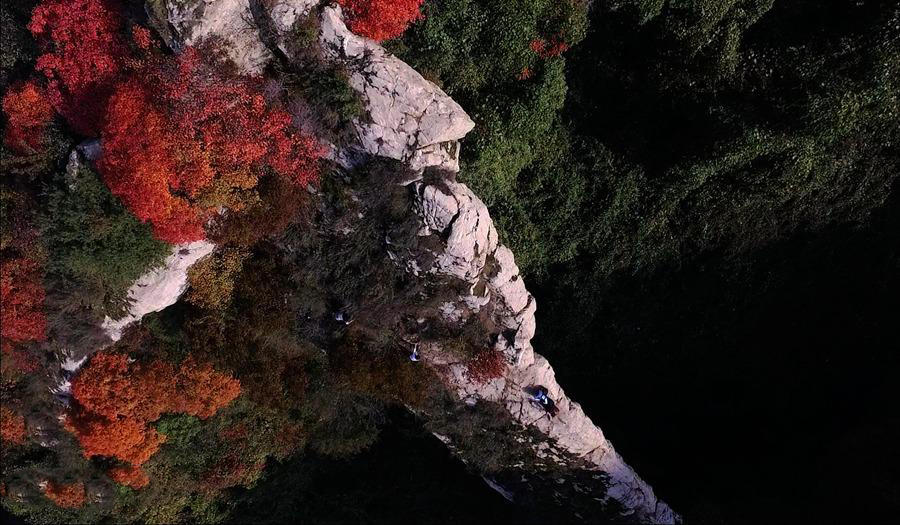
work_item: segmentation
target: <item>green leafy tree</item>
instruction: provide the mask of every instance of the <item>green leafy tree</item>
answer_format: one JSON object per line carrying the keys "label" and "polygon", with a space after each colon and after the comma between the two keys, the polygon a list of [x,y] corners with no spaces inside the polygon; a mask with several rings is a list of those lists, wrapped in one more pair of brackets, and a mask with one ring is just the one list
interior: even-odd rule
{"label": "green leafy tree", "polygon": [[85,307],[114,316],[120,313],[126,305],[126,292],[133,281],[148,269],[161,263],[169,251],[168,245],[154,238],[149,225],[141,223],[124,208],[117,198],[113,196],[95,173],[82,166],[71,175],[60,176],[48,193],[46,211],[41,220],[44,239],[49,249],[49,271],[62,281],[77,290]]}

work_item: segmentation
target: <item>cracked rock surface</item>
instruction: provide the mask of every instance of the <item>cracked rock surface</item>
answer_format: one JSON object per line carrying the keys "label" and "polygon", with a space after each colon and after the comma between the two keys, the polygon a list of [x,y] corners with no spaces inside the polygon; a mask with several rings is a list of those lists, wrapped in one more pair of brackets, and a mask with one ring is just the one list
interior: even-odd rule
{"label": "cracked rock surface", "polygon": [[387,52],[374,41],[354,34],[347,29],[338,6],[328,6],[322,11],[319,41],[326,56],[349,66],[351,86],[362,94],[369,119],[354,122],[361,148],[370,154],[404,161],[414,169],[437,165],[458,167],[456,141],[472,130],[475,124],[457,103],[433,83],[426,80],[410,66]]}

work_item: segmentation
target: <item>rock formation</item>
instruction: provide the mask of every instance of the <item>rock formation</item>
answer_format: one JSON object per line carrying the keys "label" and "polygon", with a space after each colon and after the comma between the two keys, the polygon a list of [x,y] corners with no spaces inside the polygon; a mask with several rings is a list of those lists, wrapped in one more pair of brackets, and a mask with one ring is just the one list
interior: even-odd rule
{"label": "rock formation", "polygon": [[[166,0],[164,13],[150,13],[165,26],[170,45],[176,48],[211,37],[227,41],[231,58],[247,74],[259,74],[266,62],[289,48],[276,43],[287,40],[296,19],[319,8],[319,42],[327,59],[340,62],[349,68],[351,86],[362,94],[367,116],[352,122],[357,141],[347,147],[355,152],[335,151],[335,159],[345,161],[359,152],[401,161],[418,174],[402,183],[411,187],[413,209],[422,225],[417,235],[435,242],[418,244],[415,250],[390,255],[419,277],[438,276],[455,280],[467,291],[442,306],[440,312],[451,324],[486,311],[497,328],[495,349],[504,355],[508,364],[505,376],[482,383],[470,379],[459,361],[438,342],[422,343],[421,354],[426,364],[440,371],[449,387],[469,404],[484,400],[501,404],[519,425],[538,430],[543,437],[534,449],[572,471],[545,482],[551,491],[568,485],[587,499],[609,503],[627,520],[671,524],[680,518],[653,494],[653,490],[625,463],[577,403],[565,396],[548,361],[534,351],[530,342],[535,332],[536,302],[526,288],[511,251],[501,244],[485,205],[466,185],[456,182],[453,175],[458,169],[459,140],[475,126],[460,106],[436,86],[373,41],[350,33],[337,6],[318,6],[315,0],[282,0],[267,12],[278,50],[266,46],[250,10],[260,8],[258,0]],[[164,266],[140,278],[128,293],[136,301],[128,316],[118,321],[107,320],[103,328],[116,340],[125,326],[174,302],[186,287],[186,268],[213,249],[210,243],[200,242],[176,247]],[[559,411],[554,417],[531,402],[525,388],[544,385]],[[517,490],[493,478],[489,483],[513,499]],[[585,483],[586,475],[593,472],[600,483]]]}
{"label": "rock formation", "polygon": [[[525,286],[510,250],[500,243],[485,205],[464,185],[444,178],[433,184],[415,181],[416,209],[421,219],[422,229],[419,234],[447,240],[438,243],[441,249],[427,253],[407,253],[424,272],[452,277],[463,281],[469,291],[444,310],[447,320],[459,321],[490,305],[494,324],[502,330],[496,338],[496,349],[506,356],[509,366],[504,376],[484,383],[474,381],[466,375],[466,365],[458,361],[438,343],[422,343],[420,350],[424,361],[445,371],[447,381],[463,400],[483,400],[501,403],[515,420],[524,426],[534,427],[547,436],[547,454],[554,453],[559,457],[575,457],[583,462],[577,470],[596,470],[605,474],[603,498],[610,498],[621,506],[623,515],[640,522],[671,523],[677,521],[677,515],[654,495],[653,490],[626,464],[600,430],[585,414],[580,405],[566,396],[547,360],[535,352],[530,343],[535,331],[536,302]],[[531,401],[527,389],[539,385],[546,388],[559,413],[552,417],[541,407]],[[425,260],[433,261],[429,267]]]}
{"label": "rock formation", "polygon": [[196,262],[213,251],[215,245],[207,241],[196,241],[173,246],[172,251],[161,267],[153,269],[141,276],[128,290],[128,297],[131,302],[127,315],[119,319],[106,318],[103,324],[104,331],[114,341],[120,339],[123,331],[127,326],[139,320],[145,315],[162,310],[175,303],[188,287],[187,270]]}

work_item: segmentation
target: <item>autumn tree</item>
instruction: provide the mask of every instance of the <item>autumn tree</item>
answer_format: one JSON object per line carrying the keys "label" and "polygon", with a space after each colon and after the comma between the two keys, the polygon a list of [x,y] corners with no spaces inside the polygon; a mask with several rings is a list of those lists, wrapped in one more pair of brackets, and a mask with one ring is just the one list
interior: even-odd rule
{"label": "autumn tree", "polygon": [[45,90],[34,81],[30,81],[9,89],[2,99],[2,107],[7,119],[7,128],[3,138],[4,144],[17,153],[25,153],[41,149],[44,143],[44,137],[47,127],[54,115],[54,110],[48,98]]}
{"label": "autumn tree", "polygon": [[138,468],[158,451],[166,436],[149,425],[164,413],[184,412],[205,420],[240,394],[240,382],[188,357],[177,372],[174,366],[164,361],[132,362],[123,354],[100,353],[95,355],[72,382],[72,392],[78,406],[67,416],[66,426],[79,440],[85,457],[104,456],[118,459],[126,464],[113,469],[108,473],[113,479],[136,488],[146,485],[148,477]]}
{"label": "autumn tree", "polygon": [[116,482],[122,485],[128,486],[134,489],[139,489],[145,486],[149,483],[149,476],[141,468],[127,464],[114,467],[107,471],[107,475]]}
{"label": "autumn tree", "polygon": [[258,80],[239,77],[227,78],[221,74],[215,51],[187,48],[175,59],[168,57],[150,57],[145,68],[117,87],[109,102],[106,127],[103,132],[104,148],[98,166],[108,186],[138,218],[151,223],[158,238],[175,243],[204,238],[204,224],[223,209],[239,211],[257,199],[254,190],[259,178],[270,170],[302,186],[316,178],[320,148],[314,140],[294,128],[290,114],[265,99]]}
{"label": "autumn tree", "polygon": [[214,253],[191,266],[188,272],[190,284],[190,291],[187,296],[187,300],[194,305],[208,310],[221,311],[230,304],[234,290],[234,280],[240,272],[244,260],[248,255],[245,251],[229,248],[224,248]]}
{"label": "autumn tree", "polygon": [[392,39],[401,36],[409,25],[422,17],[420,9],[424,0],[339,0],[348,20],[350,29],[355,33],[379,41]]}
{"label": "autumn tree", "polygon": [[65,508],[78,508],[85,504],[85,488],[83,482],[78,482],[67,484],[61,484],[50,481],[44,483],[43,488],[45,496],[53,501],[57,506]]}
{"label": "autumn tree", "polygon": [[118,418],[108,419],[98,415],[88,413],[77,415],[67,422],[67,428],[76,435],[82,447],[84,457],[104,456],[113,457],[135,466],[140,466],[158,451],[160,445],[164,442],[164,438],[151,428],[147,428],[143,421],[132,418]]}
{"label": "autumn tree", "polygon": [[62,114],[76,131],[82,134],[95,136],[99,133],[105,111],[105,103],[116,80],[123,70],[128,49],[120,34],[123,24],[122,19],[116,8],[107,0],[46,0],[33,11],[29,29],[45,52],[38,59],[35,67],[47,78],[49,99],[58,112]]}
{"label": "autumn tree", "polygon": [[45,294],[41,281],[41,273],[38,264],[29,258],[21,257],[0,261],[0,333],[0,344],[5,352],[10,349],[12,344],[30,341],[41,341],[45,339],[46,321],[42,308]]}
{"label": "autumn tree", "polygon": [[5,404],[0,404],[0,439],[6,444],[22,444],[25,440],[25,422],[23,416],[13,410]]}
{"label": "autumn tree", "polygon": [[240,384],[238,380],[229,377],[217,371],[209,364],[196,362],[191,356],[182,365],[176,378],[175,388],[177,394],[171,406],[174,412],[182,412],[203,419],[211,417],[218,409],[237,397],[240,392]]}

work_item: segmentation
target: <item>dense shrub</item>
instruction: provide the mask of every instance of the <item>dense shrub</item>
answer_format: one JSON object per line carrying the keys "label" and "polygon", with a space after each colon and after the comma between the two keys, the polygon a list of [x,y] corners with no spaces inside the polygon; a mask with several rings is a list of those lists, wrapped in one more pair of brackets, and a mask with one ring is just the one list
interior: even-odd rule
{"label": "dense shrub", "polygon": [[6,2],[0,5],[0,90],[6,90],[10,82],[14,80],[21,72],[30,70],[37,55],[37,49],[26,26],[34,1],[30,0],[21,2]]}
{"label": "dense shrub", "polygon": [[586,6],[582,0],[448,0],[439,2],[427,2],[424,7],[424,19],[412,26],[403,39],[403,45],[396,48],[400,55],[426,76],[435,78],[443,87],[470,111],[472,102],[477,102],[476,93],[493,94],[512,91],[524,69],[539,70],[543,59],[533,46],[535,42],[554,42],[553,46],[573,46],[583,38],[586,30]]}

